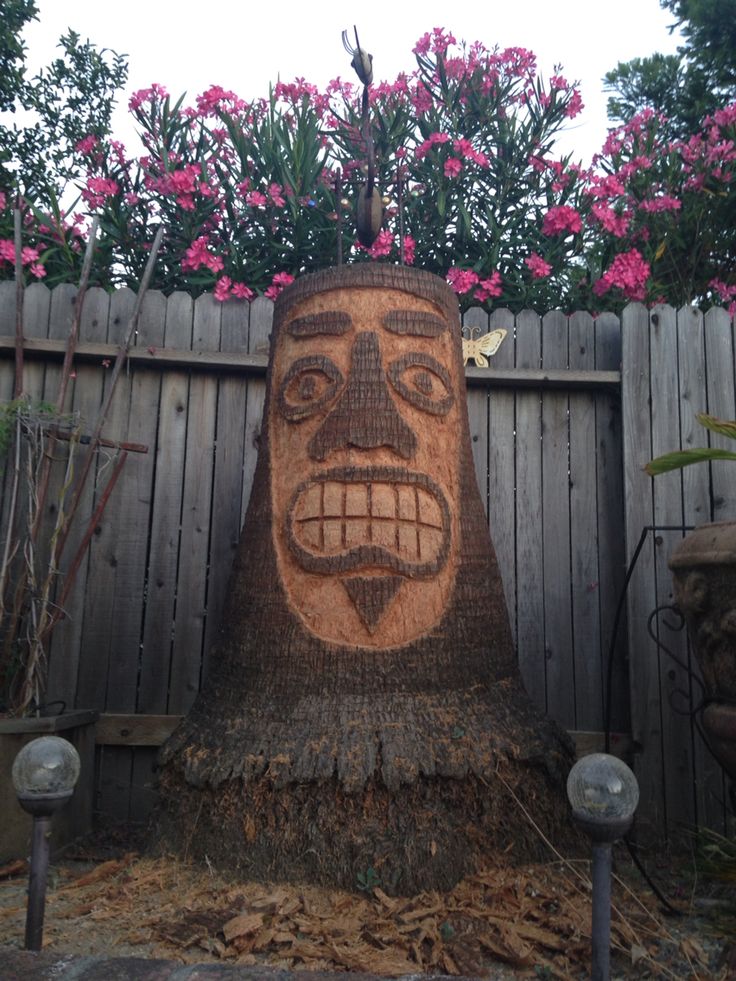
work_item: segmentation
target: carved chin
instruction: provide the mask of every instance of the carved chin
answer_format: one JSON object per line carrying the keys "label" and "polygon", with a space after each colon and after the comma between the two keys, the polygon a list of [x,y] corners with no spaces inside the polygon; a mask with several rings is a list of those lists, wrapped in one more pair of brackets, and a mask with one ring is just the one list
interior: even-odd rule
{"label": "carved chin", "polygon": [[402,468],[382,467],[332,469],[312,477],[298,486],[289,504],[286,525],[288,546],[296,561],[305,571],[331,575],[366,570],[390,572],[411,579],[432,577],[438,573],[447,561],[451,536],[449,507],[444,493],[428,476]]}

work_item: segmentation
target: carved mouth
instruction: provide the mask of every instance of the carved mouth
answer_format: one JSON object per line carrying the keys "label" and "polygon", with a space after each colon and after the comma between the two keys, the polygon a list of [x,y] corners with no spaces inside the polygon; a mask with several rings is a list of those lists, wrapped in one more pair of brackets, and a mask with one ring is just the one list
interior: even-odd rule
{"label": "carved mouth", "polygon": [[287,517],[287,538],[289,547],[301,567],[310,572],[337,574],[363,569],[387,570],[411,578],[429,578],[438,573],[447,560],[450,542],[450,512],[444,493],[428,476],[402,468],[338,468],[324,472],[300,484],[291,499]]}

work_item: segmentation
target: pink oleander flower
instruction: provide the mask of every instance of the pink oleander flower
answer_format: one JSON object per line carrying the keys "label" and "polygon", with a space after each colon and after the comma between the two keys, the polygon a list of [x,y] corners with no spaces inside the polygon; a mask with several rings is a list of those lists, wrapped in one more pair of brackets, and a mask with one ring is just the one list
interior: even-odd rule
{"label": "pink oleander flower", "polygon": [[435,54],[444,55],[450,45],[456,44],[456,39],[451,33],[446,34],[443,29],[439,27],[435,27],[431,33],[427,32],[421,37],[413,49],[413,53],[418,54],[425,55],[431,52]]}
{"label": "pink oleander flower", "polygon": [[197,97],[197,110],[202,116],[215,115],[224,102],[228,108],[231,108],[233,103],[238,102],[235,92],[224,90],[221,86],[213,85],[203,93]]}
{"label": "pink oleander flower", "polygon": [[266,195],[258,191],[251,191],[245,195],[246,204],[252,207],[260,207],[265,206],[268,202]]}
{"label": "pink oleander flower", "polygon": [[214,254],[209,251],[209,241],[207,235],[198,237],[186,251],[181,264],[183,272],[195,271],[203,266],[207,268],[214,273],[220,272],[224,267],[223,259],[219,256]]}
{"label": "pink oleander flower", "polygon": [[7,197],[5,192],[0,191],[0,211],[5,209],[7,202]]}
{"label": "pink oleander flower", "polygon": [[215,300],[219,302],[224,302],[229,298],[232,284],[231,279],[227,276],[221,276],[216,282],[213,294]]}
{"label": "pink oleander flower", "polygon": [[110,178],[98,177],[89,177],[86,186],[82,191],[82,198],[88,203],[91,208],[98,208],[102,206],[107,198],[116,194],[119,190],[119,184],[114,180]]}
{"label": "pink oleander flower", "polygon": [[456,158],[448,158],[444,164],[444,173],[445,177],[452,178],[457,177],[460,173],[462,169],[462,161]]}
{"label": "pink oleander flower", "polygon": [[432,147],[439,144],[444,144],[450,141],[449,135],[441,132],[434,132],[415,149],[415,156],[417,160],[423,159]]}
{"label": "pink oleander flower", "polygon": [[75,150],[83,154],[88,155],[92,153],[96,148],[98,144],[97,138],[93,135],[89,135],[78,142],[75,146]]}
{"label": "pink oleander flower", "polygon": [[480,303],[490,299],[499,297],[503,293],[502,280],[499,271],[494,271],[490,277],[485,279],[479,280],[473,295]]}
{"label": "pink oleander flower", "polygon": [[269,299],[275,300],[285,287],[294,281],[294,276],[285,272],[275,274],[272,280],[271,286],[264,292],[264,296]]}
{"label": "pink oleander flower", "polygon": [[234,298],[251,301],[255,296],[255,292],[243,283],[233,283],[231,290],[231,294]]}
{"label": "pink oleander flower", "polygon": [[651,199],[641,201],[638,206],[640,210],[650,213],[657,213],[665,211],[673,211],[681,209],[682,202],[678,199],[668,195],[661,195]]}
{"label": "pink oleander flower", "polygon": [[591,213],[598,223],[607,231],[617,237],[622,238],[627,234],[630,223],[630,214],[628,213],[621,215],[617,213],[611,208],[603,202],[597,201],[591,207]]}
{"label": "pink oleander flower", "polygon": [[646,283],[651,274],[651,269],[649,264],[641,255],[636,248],[616,256],[609,268],[593,286],[593,291],[596,296],[601,296],[613,288],[619,288],[628,299],[642,301],[646,295]]}
{"label": "pink oleander flower", "polygon": [[540,279],[548,277],[552,271],[552,266],[537,253],[533,251],[524,261],[531,272],[534,279]]}
{"label": "pink oleander flower", "polygon": [[129,101],[129,108],[132,112],[136,110],[145,102],[151,102],[158,98],[164,99],[168,97],[168,91],[161,85],[155,82],[149,89],[141,89],[133,93]]}
{"label": "pink oleander flower", "polygon": [[585,107],[578,89],[574,90],[571,98],[565,109],[565,116],[571,119],[576,117]]}
{"label": "pink oleander flower", "polygon": [[269,196],[273,204],[278,207],[284,207],[286,203],[283,193],[283,189],[277,183],[271,183],[269,187]]}
{"label": "pink oleander flower", "polygon": [[733,317],[733,310],[736,306],[736,284],[730,285],[721,280],[714,278],[709,282],[709,286],[719,297],[723,302],[729,304],[729,312]]}
{"label": "pink oleander flower", "polygon": [[464,270],[457,267],[451,267],[446,274],[446,279],[454,291],[458,294],[465,294],[475,287],[479,282],[479,277],[473,270]]}
{"label": "pink oleander flower", "polygon": [[367,252],[369,256],[373,259],[384,257],[389,255],[393,247],[394,241],[393,235],[386,229],[382,229],[371,246],[367,248],[358,243],[355,244],[359,250]]}
{"label": "pink oleander flower", "polygon": [[572,206],[562,205],[551,207],[545,215],[543,221],[542,230],[545,235],[549,235],[577,233],[582,230],[582,220],[580,215]]}
{"label": "pink oleander flower", "polygon": [[404,234],[404,261],[406,265],[413,265],[415,260],[415,255],[416,243],[413,237],[408,234]]}

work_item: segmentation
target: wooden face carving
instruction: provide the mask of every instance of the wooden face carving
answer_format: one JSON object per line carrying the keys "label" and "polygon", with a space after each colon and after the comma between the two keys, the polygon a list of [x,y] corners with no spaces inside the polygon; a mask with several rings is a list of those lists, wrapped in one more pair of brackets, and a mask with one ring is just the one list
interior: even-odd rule
{"label": "wooden face carving", "polygon": [[427,633],[443,617],[452,593],[457,565],[460,486],[459,468],[461,384],[459,346],[446,312],[429,300],[401,290],[346,286],[314,293],[292,305],[276,324],[268,423],[274,542],[280,576],[291,607],[311,633],[333,643],[381,648],[403,645]]}

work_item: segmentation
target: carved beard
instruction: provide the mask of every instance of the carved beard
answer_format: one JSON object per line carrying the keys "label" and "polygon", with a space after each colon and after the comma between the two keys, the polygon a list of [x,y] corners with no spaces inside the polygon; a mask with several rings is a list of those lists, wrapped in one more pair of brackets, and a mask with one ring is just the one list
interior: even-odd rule
{"label": "carved beard", "polygon": [[239,622],[239,630],[226,629],[220,648],[224,698],[231,673],[242,679],[244,671],[259,691],[287,686],[297,698],[310,692],[426,690],[428,684],[457,688],[517,674],[502,586],[473,470],[466,410],[459,317],[455,297],[442,281],[418,270],[363,266],[324,271],[299,280],[282,294],[276,305],[263,431],[253,488],[224,622]]}

